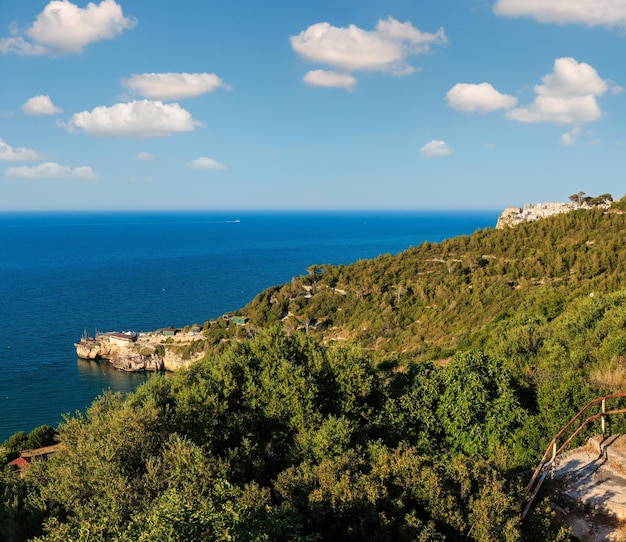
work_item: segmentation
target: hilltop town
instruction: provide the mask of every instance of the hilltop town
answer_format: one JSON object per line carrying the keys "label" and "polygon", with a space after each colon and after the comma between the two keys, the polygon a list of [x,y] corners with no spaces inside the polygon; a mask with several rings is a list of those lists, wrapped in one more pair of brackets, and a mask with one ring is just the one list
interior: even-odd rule
{"label": "hilltop town", "polygon": [[570,202],[566,203],[561,202],[539,203],[532,203],[526,204],[522,207],[509,207],[504,210],[497,221],[496,228],[501,229],[509,226],[513,226],[525,222],[529,222],[544,218],[581,209],[601,208],[608,210],[611,206],[613,199],[610,194],[604,194],[594,197],[585,196],[585,192],[580,192],[569,197]]}

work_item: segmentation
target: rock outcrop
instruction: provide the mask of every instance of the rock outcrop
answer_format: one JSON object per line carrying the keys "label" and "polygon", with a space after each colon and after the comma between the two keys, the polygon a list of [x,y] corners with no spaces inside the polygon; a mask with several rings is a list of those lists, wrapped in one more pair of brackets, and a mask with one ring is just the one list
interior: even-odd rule
{"label": "rock outcrop", "polygon": [[96,338],[84,337],[75,345],[77,354],[82,359],[98,361],[105,360],[118,369],[131,372],[144,371],[174,371],[186,367],[204,355],[203,349],[199,352],[192,354],[185,354],[185,347],[199,339],[197,335],[186,335],[178,336],[174,339],[151,333],[136,335],[133,340],[120,338],[121,334],[99,334]]}
{"label": "rock outcrop", "polygon": [[495,229],[501,229],[509,226],[513,226],[521,223],[534,221],[539,219],[572,211],[582,209],[591,209],[600,208],[606,211],[610,208],[612,199],[610,195],[606,194],[597,198],[588,198],[584,201],[567,203],[560,202],[542,203],[533,203],[524,205],[524,207],[509,207],[504,210],[498,219]]}
{"label": "rock outcrop", "polygon": [[500,216],[496,225],[496,229],[501,229],[508,226],[513,226],[524,222],[528,222],[563,213],[569,212],[580,207],[572,203],[563,203],[558,202],[554,203],[546,203],[526,204],[523,208],[515,207],[507,207]]}

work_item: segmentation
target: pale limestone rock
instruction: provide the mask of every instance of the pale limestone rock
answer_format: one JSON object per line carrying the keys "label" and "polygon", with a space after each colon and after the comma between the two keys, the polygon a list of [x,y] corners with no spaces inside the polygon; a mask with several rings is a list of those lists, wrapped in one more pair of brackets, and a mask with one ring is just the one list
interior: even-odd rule
{"label": "pale limestone rock", "polygon": [[75,344],[77,355],[83,359],[99,361],[104,360],[112,364],[115,368],[129,372],[146,371],[174,371],[187,367],[202,357],[205,353],[201,352],[184,360],[178,347],[186,345],[185,341],[180,341],[173,343],[163,343],[161,337],[155,337],[151,340],[144,340],[134,343],[118,343],[109,341],[109,337],[105,334],[94,339],[90,338],[83,338],[80,342]]}
{"label": "pale limestone rock", "polygon": [[551,216],[568,212],[582,207],[572,203],[551,202],[553,203],[544,203],[526,204],[523,208],[515,207],[510,207],[505,209],[499,218],[496,225],[496,229],[501,229],[508,226],[513,226],[524,222],[528,222]]}
{"label": "pale limestone rock", "polygon": [[539,219],[580,209],[591,209],[600,208],[607,212],[611,205],[611,200],[607,200],[601,203],[595,203],[591,204],[587,202],[579,203],[564,203],[560,202],[536,203],[526,204],[523,208],[515,207],[509,207],[504,210],[497,221],[496,229],[501,229],[508,226],[513,226],[521,223],[534,221]]}

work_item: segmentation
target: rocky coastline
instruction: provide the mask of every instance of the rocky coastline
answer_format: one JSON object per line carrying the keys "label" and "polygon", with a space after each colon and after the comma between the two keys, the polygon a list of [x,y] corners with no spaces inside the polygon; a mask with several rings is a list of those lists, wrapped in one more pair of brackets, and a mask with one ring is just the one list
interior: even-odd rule
{"label": "rocky coastline", "polygon": [[147,333],[115,332],[96,334],[95,338],[84,335],[79,342],[75,343],[76,353],[81,359],[96,361],[106,361],[110,363],[116,368],[127,372],[150,371],[174,371],[188,366],[199,359],[204,355],[204,348],[197,352],[191,352],[189,346],[199,341],[204,342],[198,332],[194,331],[168,334],[161,331]]}
{"label": "rocky coastline", "polygon": [[[108,362],[118,369],[131,372],[144,371],[175,371],[187,367],[204,356],[206,352],[206,341],[202,333],[203,329],[195,324],[183,329],[167,328],[148,333],[120,332],[97,333],[95,338],[84,335],[75,345],[77,354],[81,359]],[[594,201],[573,201],[569,203],[556,202],[527,204],[522,207],[507,207],[497,219],[496,229],[501,229],[559,214],[581,209],[590,209],[600,207],[606,210],[610,208],[610,194],[609,197],[589,198]],[[223,315],[223,319],[237,325],[246,325],[247,319],[243,317]]]}

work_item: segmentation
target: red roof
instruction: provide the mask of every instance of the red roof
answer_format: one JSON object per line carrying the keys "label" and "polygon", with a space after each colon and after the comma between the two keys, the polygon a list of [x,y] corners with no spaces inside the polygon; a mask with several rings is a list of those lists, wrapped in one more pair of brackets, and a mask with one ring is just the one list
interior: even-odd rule
{"label": "red roof", "polygon": [[26,459],[23,457],[19,457],[8,463],[8,466],[14,466],[18,468],[19,469],[21,469],[30,465],[30,461]]}

